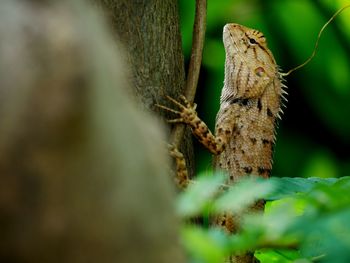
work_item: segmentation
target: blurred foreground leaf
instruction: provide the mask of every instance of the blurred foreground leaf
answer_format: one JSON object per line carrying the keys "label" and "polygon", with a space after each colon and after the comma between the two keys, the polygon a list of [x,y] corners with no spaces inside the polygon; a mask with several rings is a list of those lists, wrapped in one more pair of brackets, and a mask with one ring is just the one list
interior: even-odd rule
{"label": "blurred foreground leaf", "polygon": [[214,205],[214,209],[216,212],[229,211],[239,213],[250,206],[253,205],[256,200],[261,199],[274,191],[276,183],[272,181],[259,178],[252,177],[240,181],[236,184],[229,188],[227,192],[217,199]]}
{"label": "blurred foreground leaf", "polygon": [[207,229],[205,230],[199,227],[193,226],[185,226],[182,231],[182,241],[191,257],[193,262],[214,263],[222,262],[225,256],[226,251],[227,238],[226,234],[221,231],[217,229]]}
{"label": "blurred foreground leaf", "polygon": [[309,178],[289,177],[276,178],[278,177],[269,179],[274,182],[275,182],[276,186],[276,190],[271,194],[265,197],[266,200],[277,200],[298,193],[305,193],[309,191],[316,186],[321,185],[331,185],[341,180],[345,180],[350,177],[344,177],[340,179],[338,178],[321,178],[313,177]]}
{"label": "blurred foreground leaf", "polygon": [[[311,261],[304,259],[300,259],[301,257],[300,253],[298,251],[294,250],[288,250],[268,249],[261,249],[255,253],[255,255],[260,261],[260,263],[307,263],[311,262]],[[297,258],[298,259],[300,260],[296,262]]]}
{"label": "blurred foreground leaf", "polygon": [[216,174],[213,176],[199,176],[197,180],[189,185],[187,189],[179,195],[177,205],[177,211],[180,216],[185,217],[189,217],[198,215],[203,212],[212,201],[213,197],[218,191],[220,187],[224,182],[224,176],[221,174]]}
{"label": "blurred foreground leaf", "polygon": [[[331,178],[327,179],[321,178],[274,178],[266,180],[251,178],[239,181],[234,186],[228,187],[227,192],[220,195],[215,194],[221,186],[222,178],[215,176],[209,179],[204,177],[195,188],[189,189],[188,198],[181,201],[187,202],[196,201],[191,205],[185,205],[192,215],[203,210],[203,206],[208,208],[209,200],[212,214],[224,210],[228,210],[241,215],[242,221],[241,231],[234,235],[228,235],[215,228],[206,229],[198,227],[193,228],[189,227],[183,235],[185,246],[195,262],[221,262],[218,258],[232,254],[237,254],[247,251],[256,251],[256,256],[263,262],[319,262],[350,262],[350,227],[349,223],[350,217],[350,177],[345,177],[338,179]],[[267,202],[265,214],[247,214],[242,212],[257,200],[265,197],[275,201]],[[207,185],[213,180],[216,184],[211,186]],[[200,196],[204,197],[205,201],[200,201]]]}

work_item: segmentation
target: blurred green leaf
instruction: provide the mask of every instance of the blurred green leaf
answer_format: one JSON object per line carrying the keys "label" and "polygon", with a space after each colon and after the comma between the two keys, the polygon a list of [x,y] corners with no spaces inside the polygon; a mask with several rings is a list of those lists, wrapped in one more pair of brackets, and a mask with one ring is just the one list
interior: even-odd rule
{"label": "blurred green leaf", "polygon": [[[259,180],[251,178],[240,181],[216,200],[210,200],[218,212],[222,209],[232,209],[241,216],[241,231],[234,235],[227,235],[216,228],[187,228],[185,240],[192,257],[198,260],[197,262],[222,262],[216,260],[231,253],[235,254],[258,249],[257,256],[264,262],[312,262],[317,259],[323,262],[348,262],[350,258],[350,227],[348,223],[350,219],[350,177],[344,177],[339,179],[331,178],[275,178],[268,180]],[[265,214],[249,214],[241,212],[255,201],[255,200],[271,193],[273,190],[275,194],[280,190],[279,200],[267,202]],[[197,190],[193,194],[202,192]],[[210,190],[212,194],[216,190]],[[196,200],[195,197],[188,200]],[[203,186],[208,187],[204,182]]]}
{"label": "blurred green leaf", "polygon": [[[298,251],[294,250],[287,250],[267,249],[262,249],[255,252],[255,257],[260,260],[260,263],[308,263],[312,262],[306,259],[301,259],[302,257]],[[295,260],[300,259],[297,261]]]}
{"label": "blurred green leaf", "polygon": [[182,229],[182,241],[190,256],[194,262],[209,263],[217,263],[222,262],[225,257],[225,245],[228,236],[221,231],[217,229],[204,230],[198,227],[192,226],[187,226]]}
{"label": "blurred green leaf", "polygon": [[295,223],[299,216],[295,213],[295,203],[292,199],[287,202],[285,202],[267,213],[263,214],[249,215],[249,214],[244,216],[242,230],[243,228],[243,234],[246,235],[253,236],[255,241],[255,246],[260,247],[281,245],[279,246],[289,246],[289,244],[296,244],[300,234],[289,230],[293,227]]}
{"label": "blurred green leaf", "polygon": [[275,200],[279,199],[293,195],[297,193],[304,193],[308,192],[317,185],[332,185],[339,180],[336,178],[316,178],[318,177],[302,178],[296,177],[292,178],[286,177],[281,178],[272,178],[271,180],[275,182],[276,186],[276,190],[272,193],[270,195],[266,196],[266,200]]}
{"label": "blurred green leaf", "polygon": [[350,218],[350,208],[345,210],[326,215],[310,217],[306,216],[303,221],[300,220],[298,225],[299,231],[304,232],[304,237],[301,244],[301,251],[303,255],[310,257],[318,257],[323,255],[324,259],[321,262],[349,262],[350,256],[350,228],[348,223]]}
{"label": "blurred green leaf", "polygon": [[258,200],[265,197],[275,189],[275,185],[273,181],[269,180],[265,180],[260,178],[250,177],[251,178],[241,180],[231,187],[229,188],[227,192],[217,199],[212,209],[217,212],[228,211],[239,213],[243,210],[252,205]]}
{"label": "blurred green leaf", "polygon": [[224,176],[221,174],[215,174],[215,176],[199,176],[197,180],[189,185],[187,189],[179,195],[177,202],[177,211],[180,216],[184,217],[188,217],[195,216],[201,214],[210,203],[212,201],[213,197],[218,191],[220,187],[224,182]]}

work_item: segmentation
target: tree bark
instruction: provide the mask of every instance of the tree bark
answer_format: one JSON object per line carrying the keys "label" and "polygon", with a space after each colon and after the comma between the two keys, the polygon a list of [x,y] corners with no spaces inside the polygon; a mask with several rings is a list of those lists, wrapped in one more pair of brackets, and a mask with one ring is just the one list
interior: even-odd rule
{"label": "tree bark", "polygon": [[[168,101],[164,100],[164,96],[168,95],[175,98],[184,93],[185,78],[184,67],[184,61],[181,43],[181,37],[179,25],[178,2],[171,0],[93,0],[93,2],[98,3],[103,7],[115,36],[122,42],[127,52],[127,56],[132,72],[132,80],[135,94],[142,108],[147,110],[151,110],[166,118],[170,118],[167,112],[160,111],[154,106],[156,103],[171,106]],[[186,128],[185,136],[180,146],[180,150],[185,156],[190,176],[194,175],[194,168],[192,140],[190,129]]]}
{"label": "tree bark", "polygon": [[167,172],[168,167],[161,129],[148,114],[142,112],[128,95],[125,87],[129,86],[119,51],[93,10],[79,1],[68,1],[2,0],[0,4],[0,219],[0,262],[7,262],[149,262],[184,262],[178,240],[178,221],[174,214],[174,191]]}

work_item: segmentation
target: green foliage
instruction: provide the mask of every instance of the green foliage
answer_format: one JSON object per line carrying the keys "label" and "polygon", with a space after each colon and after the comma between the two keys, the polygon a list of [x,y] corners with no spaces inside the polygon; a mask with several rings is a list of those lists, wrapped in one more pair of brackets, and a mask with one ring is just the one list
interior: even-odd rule
{"label": "green foliage", "polygon": [[[229,210],[242,215],[242,231],[234,235],[229,235],[216,228],[209,228],[191,225],[185,225],[182,232],[183,242],[193,262],[221,262],[224,257],[232,253],[239,253],[245,251],[256,251],[256,257],[265,262],[349,262],[350,258],[350,199],[349,191],[350,187],[350,177],[344,177],[340,179],[305,178],[274,178],[267,180],[252,177],[241,181],[232,187],[223,185],[222,176],[213,176],[201,177],[196,184],[180,195],[178,205],[178,210],[183,218],[207,213],[209,208],[211,214]],[[243,210],[247,208],[260,198],[273,201],[267,202],[264,214],[242,214]]]}
{"label": "green foliage", "polygon": [[189,217],[197,215],[206,210],[210,206],[210,202],[224,181],[224,177],[222,175],[218,175],[214,177],[203,176],[199,176],[199,180],[196,181],[189,185],[189,187],[179,196],[178,201],[178,214],[183,217]]}

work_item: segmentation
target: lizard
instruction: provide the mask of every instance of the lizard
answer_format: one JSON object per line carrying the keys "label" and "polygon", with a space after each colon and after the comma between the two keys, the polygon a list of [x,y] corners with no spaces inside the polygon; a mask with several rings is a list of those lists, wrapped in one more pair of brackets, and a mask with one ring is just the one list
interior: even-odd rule
{"label": "lizard", "polygon": [[[277,119],[281,118],[283,100],[287,93],[278,67],[272,53],[269,49],[264,35],[258,31],[235,23],[225,24],[223,31],[223,41],[226,55],[224,84],[220,99],[220,108],[216,117],[215,136],[198,116],[196,110],[196,104],[190,104],[183,95],[180,102],[168,96],[166,97],[180,109],[176,110],[161,105],[157,106],[178,115],[175,119],[169,120],[170,123],[183,123],[190,126],[193,133],[198,139],[214,156],[214,168],[225,171],[227,175],[226,182],[230,185],[234,184],[238,179],[252,174],[265,178],[270,177],[272,166],[272,160]],[[171,155],[176,158],[178,183],[183,189],[187,186],[189,180],[184,159],[181,153],[177,149],[171,148]],[[238,219],[228,212],[216,217],[214,224],[221,226],[229,233],[235,233],[239,227]],[[228,262],[253,262],[253,256],[247,254],[239,257],[231,256]],[[263,202],[258,202],[253,209],[262,210],[264,206]]]}

